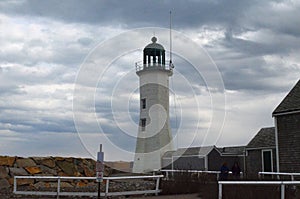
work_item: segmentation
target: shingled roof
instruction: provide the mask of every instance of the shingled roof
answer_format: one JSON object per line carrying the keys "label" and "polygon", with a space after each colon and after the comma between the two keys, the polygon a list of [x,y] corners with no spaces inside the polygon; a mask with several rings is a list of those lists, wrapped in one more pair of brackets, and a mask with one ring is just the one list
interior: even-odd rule
{"label": "shingled roof", "polygon": [[273,114],[274,115],[281,113],[286,113],[294,111],[296,111],[300,110],[300,79],[297,83],[283,100],[277,107],[274,111]]}
{"label": "shingled roof", "polygon": [[204,146],[203,147],[199,147],[181,148],[177,149],[179,150],[174,151],[170,151],[166,152],[163,156],[165,158],[169,158],[173,156],[187,156],[192,155],[205,156],[209,154],[214,148],[217,148],[214,146]]}
{"label": "shingled roof", "polygon": [[246,148],[263,148],[274,147],[276,146],[275,141],[275,127],[269,127],[267,128],[262,128],[249,143]]}

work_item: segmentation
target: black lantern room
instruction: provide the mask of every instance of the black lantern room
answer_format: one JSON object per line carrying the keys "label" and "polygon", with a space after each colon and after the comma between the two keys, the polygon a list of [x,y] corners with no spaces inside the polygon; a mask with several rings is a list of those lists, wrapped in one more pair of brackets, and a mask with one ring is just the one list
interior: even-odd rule
{"label": "black lantern room", "polygon": [[150,66],[161,65],[165,65],[165,51],[164,47],[160,44],[156,43],[157,39],[156,37],[152,37],[151,41],[153,42],[149,44],[144,48],[143,53],[143,64],[146,65]]}

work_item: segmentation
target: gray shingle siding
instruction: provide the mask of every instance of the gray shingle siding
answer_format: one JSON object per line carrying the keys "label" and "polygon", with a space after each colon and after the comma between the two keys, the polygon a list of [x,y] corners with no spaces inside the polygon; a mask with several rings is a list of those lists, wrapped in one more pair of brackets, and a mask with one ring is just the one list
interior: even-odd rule
{"label": "gray shingle siding", "polygon": [[300,172],[300,113],[295,113],[297,114],[291,114],[279,116],[276,116],[277,121],[278,137],[279,160],[279,164],[280,172]]}

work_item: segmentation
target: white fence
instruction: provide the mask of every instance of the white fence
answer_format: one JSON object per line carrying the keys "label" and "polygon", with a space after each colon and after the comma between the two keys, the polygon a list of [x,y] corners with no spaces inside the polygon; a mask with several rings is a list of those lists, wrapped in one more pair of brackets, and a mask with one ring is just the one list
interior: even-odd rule
{"label": "white fence", "polygon": [[[160,170],[160,172],[165,173],[166,180],[167,179],[169,179],[169,174],[171,174],[173,176],[174,173],[196,173],[198,176],[198,178],[201,173],[211,174],[215,174],[218,181],[219,177],[219,176],[221,172],[219,171],[209,171],[193,170]],[[241,179],[243,177],[243,173],[241,171],[240,175]],[[232,174],[231,170],[230,172],[229,170],[229,174]]]}
{"label": "white fence", "polygon": [[238,185],[281,185],[281,199],[284,199],[285,197],[285,185],[293,185],[300,184],[300,181],[219,181],[219,191],[218,198],[221,199],[222,199],[222,185],[230,184],[233,185],[233,184]]}
{"label": "white fence", "polygon": [[272,175],[277,176],[278,179],[279,177],[280,176],[290,176],[292,181],[294,181],[294,177],[296,176],[300,176],[300,173],[291,173],[275,172],[259,172],[258,174],[260,179],[262,177],[260,176],[267,175]]}
{"label": "white fence", "polygon": [[[60,195],[61,196],[97,196],[98,192],[65,192],[61,191],[61,181],[64,180],[96,180],[96,177],[73,177],[51,176],[14,176],[14,186],[13,190],[14,194],[29,195],[38,195],[57,196],[58,199]],[[106,180],[105,192],[100,194],[102,195],[100,196],[108,196],[129,195],[150,194],[157,194],[162,191],[159,189],[159,185],[160,179],[164,176],[162,175],[154,175],[152,176],[133,176],[111,177],[105,177],[102,179]],[[156,179],[156,185],[155,189],[151,190],[126,191],[120,192],[109,192],[109,184],[110,180],[129,180],[132,179]],[[48,179],[57,180],[57,190],[55,191],[19,191],[17,188],[17,180],[19,179]]]}

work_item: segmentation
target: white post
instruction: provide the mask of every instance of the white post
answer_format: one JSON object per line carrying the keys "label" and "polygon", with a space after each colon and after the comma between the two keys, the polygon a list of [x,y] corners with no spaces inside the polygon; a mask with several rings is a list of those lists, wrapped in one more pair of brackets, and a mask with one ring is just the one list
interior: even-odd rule
{"label": "white post", "polygon": [[60,187],[60,181],[61,181],[60,177],[58,177],[57,188],[57,199],[59,199]]}
{"label": "white post", "polygon": [[295,176],[291,175],[291,180],[294,181],[294,177]]}
{"label": "white post", "polygon": [[14,185],[13,192],[16,193],[17,189],[17,181],[16,183],[17,179],[15,175],[14,178]]}
{"label": "white post", "polygon": [[285,197],[285,185],[283,184],[281,184],[281,199],[284,199]]}
{"label": "white post", "polygon": [[166,170],[166,179],[169,180],[168,170],[167,172]]}
{"label": "white post", "polygon": [[160,177],[157,177],[156,186],[156,190],[155,188],[156,191],[155,195],[158,195],[159,187]]}
{"label": "white post", "polygon": [[219,182],[219,194],[218,199],[222,199],[222,183]]}
{"label": "white post", "polygon": [[109,179],[107,179],[106,183],[106,187],[105,196],[109,195],[108,194],[109,188]]}

